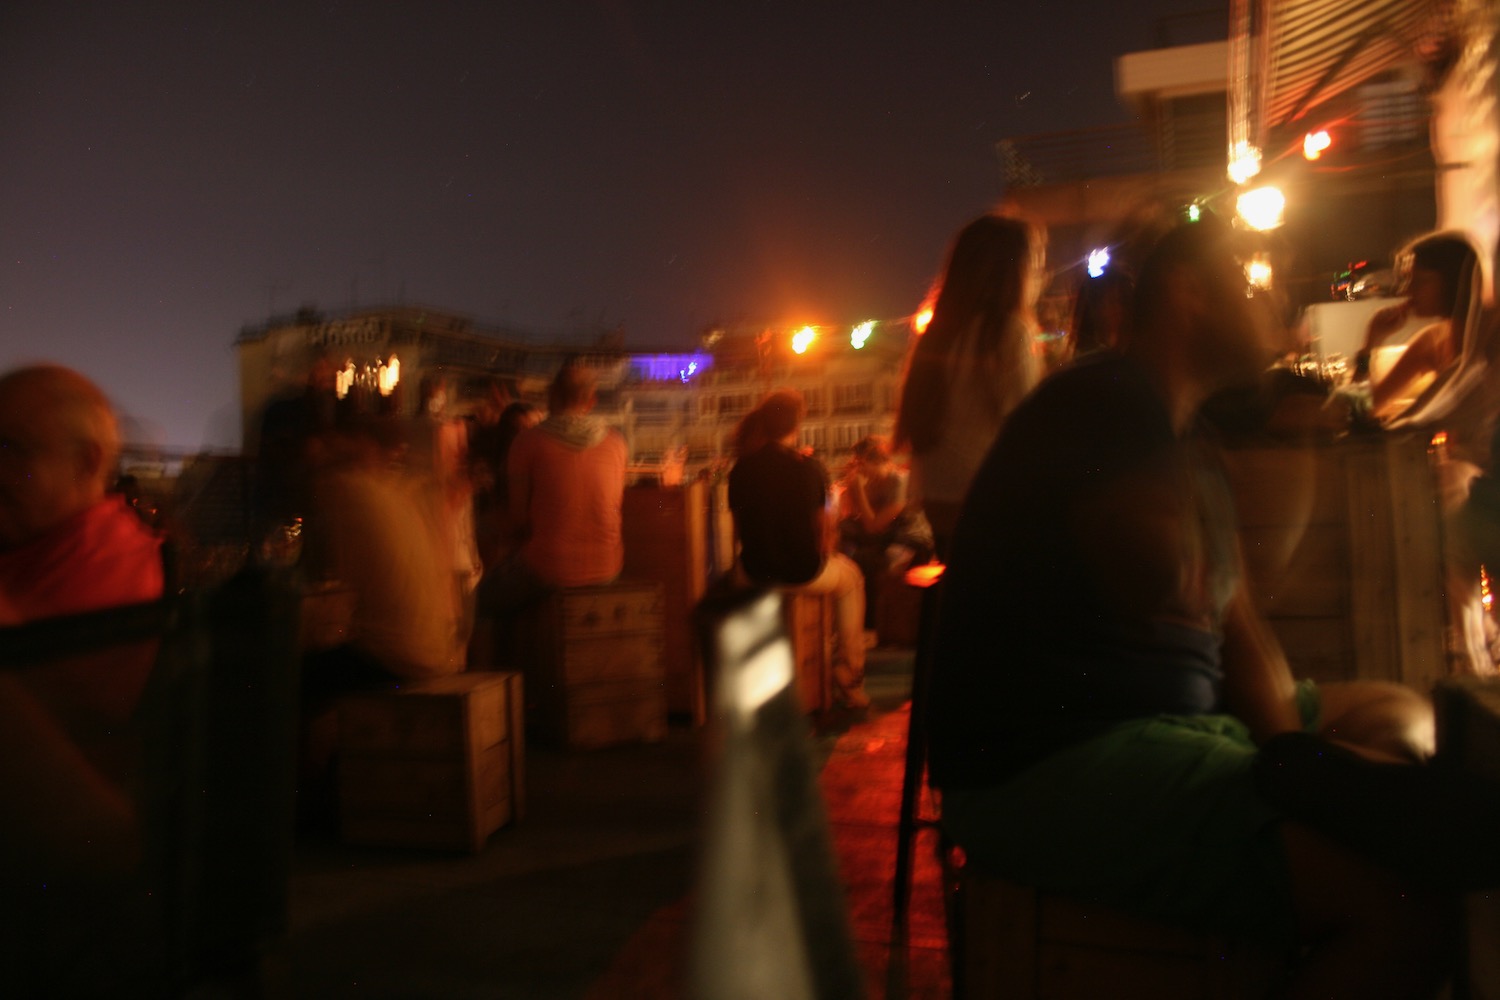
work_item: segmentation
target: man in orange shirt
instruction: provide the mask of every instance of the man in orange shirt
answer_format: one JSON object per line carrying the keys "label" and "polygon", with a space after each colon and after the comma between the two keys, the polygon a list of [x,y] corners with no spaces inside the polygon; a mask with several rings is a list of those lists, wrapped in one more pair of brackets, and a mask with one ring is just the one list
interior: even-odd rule
{"label": "man in orange shirt", "polygon": [[[0,377],[0,627],[157,599],[164,588],[158,540],[120,497],[107,493],[119,455],[116,419],[103,392],[77,372],[51,365],[18,369]],[[150,641],[66,659],[20,673],[0,673],[0,796],[12,816],[0,838],[1,874],[14,864],[33,877],[40,872],[117,870],[131,863],[138,844],[134,808],[123,788],[131,755],[123,751],[124,727],[133,713],[154,662],[156,642]]]}
{"label": "man in orange shirt", "polygon": [[517,529],[523,538],[519,552],[522,569],[546,589],[610,583],[621,573],[624,555],[621,521],[627,450],[623,436],[591,413],[596,401],[596,381],[592,370],[571,362],[560,369],[549,389],[549,416],[542,422],[518,435],[507,458],[511,509],[518,519]]}

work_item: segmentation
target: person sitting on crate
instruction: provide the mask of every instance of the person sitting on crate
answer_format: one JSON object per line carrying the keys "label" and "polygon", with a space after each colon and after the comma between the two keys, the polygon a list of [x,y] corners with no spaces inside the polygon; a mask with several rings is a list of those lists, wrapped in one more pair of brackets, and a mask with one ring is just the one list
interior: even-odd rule
{"label": "person sitting on crate", "polygon": [[458,578],[454,575],[450,536],[444,531],[441,489],[427,470],[403,462],[404,430],[387,419],[367,417],[354,420],[324,439],[325,464],[315,475],[305,561],[315,574],[338,582],[352,592],[352,609],[346,642],[307,655],[303,688],[305,714],[317,714],[341,693],[397,681],[446,675],[463,670],[462,606]]}
{"label": "person sitting on crate", "polygon": [[1296,956],[1283,996],[1424,996],[1438,989],[1453,960],[1456,889],[1495,882],[1496,795],[1435,760],[1431,704],[1408,687],[1364,681],[1318,684],[1294,680],[1284,652],[1242,585],[1230,497],[1198,410],[1210,393],[1257,379],[1272,355],[1225,224],[1210,219],[1176,229],[1160,242],[1140,273],[1133,336],[1121,354],[1098,354],[1054,375],[1015,411],[978,472],[962,510],[948,567],[931,692],[930,776],[941,795],[943,825],[975,867],[1038,890],[1103,902],[1132,914],[1238,933]]}
{"label": "person sitting on crate", "polygon": [[833,674],[837,696],[849,708],[864,708],[870,703],[864,689],[865,647],[865,591],[861,572],[852,560],[834,549],[828,508],[829,476],[820,461],[794,448],[806,404],[796,390],[784,389],[772,393],[742,420],[736,432],[736,460],[728,476],[728,499],[740,545],[734,576],[737,584],[778,588],[787,593],[833,596],[839,648]]}
{"label": "person sitting on crate", "polygon": [[504,654],[510,623],[521,610],[538,603],[559,589],[609,584],[620,575],[624,560],[622,514],[628,449],[620,432],[592,413],[598,399],[595,372],[572,359],[558,371],[548,389],[548,416],[538,424],[518,432],[507,455],[508,512],[516,544],[512,556],[484,578],[479,595],[480,612],[497,632],[494,653]]}

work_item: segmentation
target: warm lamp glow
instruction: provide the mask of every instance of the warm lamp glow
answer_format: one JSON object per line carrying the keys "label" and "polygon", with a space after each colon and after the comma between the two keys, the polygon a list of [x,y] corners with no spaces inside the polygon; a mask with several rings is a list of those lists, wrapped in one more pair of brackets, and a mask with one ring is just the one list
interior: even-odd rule
{"label": "warm lamp glow", "polygon": [[923,306],[912,318],[912,327],[915,333],[919,335],[924,334],[931,322],[933,317],[933,309],[928,306]]}
{"label": "warm lamp glow", "polygon": [[812,326],[807,326],[793,334],[791,345],[794,352],[799,355],[805,353],[817,337],[817,329]]}
{"label": "warm lamp glow", "polygon": [[352,387],[355,379],[355,368],[353,362],[349,359],[344,368],[335,373],[335,389],[337,398],[341,399],[345,398]]}
{"label": "warm lamp glow", "polygon": [[905,583],[909,586],[925,589],[937,583],[943,575],[946,569],[945,563],[931,562],[908,569],[904,577]]}
{"label": "warm lamp glow", "polygon": [[1317,160],[1323,152],[1331,146],[1331,137],[1325,129],[1305,134],[1303,145],[1303,155],[1308,160]]}
{"label": "warm lamp glow", "polygon": [[1245,264],[1245,272],[1248,283],[1254,288],[1264,290],[1270,288],[1272,283],[1272,268],[1268,259],[1263,254],[1259,254]]}
{"label": "warm lamp glow", "polygon": [[1261,150],[1256,146],[1243,140],[1235,143],[1230,152],[1230,161],[1228,165],[1228,176],[1237,184],[1242,184],[1258,174],[1261,168]]}
{"label": "warm lamp glow", "polygon": [[1247,191],[1240,195],[1237,201],[1237,210],[1240,217],[1247,226],[1258,231],[1273,229],[1282,225],[1285,206],[1285,198],[1281,191],[1274,187],[1268,186]]}
{"label": "warm lamp glow", "polygon": [[377,374],[377,385],[381,396],[389,396],[395,389],[399,383],[400,377],[400,361],[393,353],[388,362],[380,365]]}

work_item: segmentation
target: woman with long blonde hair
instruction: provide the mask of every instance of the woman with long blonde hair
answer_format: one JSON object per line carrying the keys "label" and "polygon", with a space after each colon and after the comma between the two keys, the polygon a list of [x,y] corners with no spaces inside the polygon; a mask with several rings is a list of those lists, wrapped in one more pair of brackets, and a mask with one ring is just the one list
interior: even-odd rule
{"label": "woman with long blonde hair", "polygon": [[944,555],[971,479],[1010,412],[1041,378],[1042,366],[1033,349],[1035,326],[1033,309],[1041,285],[1045,239],[1042,230],[1021,219],[987,213],[964,227],[954,240],[933,309],[932,320],[911,353],[896,422],[895,444],[911,453],[912,489],[932,524],[940,557]]}

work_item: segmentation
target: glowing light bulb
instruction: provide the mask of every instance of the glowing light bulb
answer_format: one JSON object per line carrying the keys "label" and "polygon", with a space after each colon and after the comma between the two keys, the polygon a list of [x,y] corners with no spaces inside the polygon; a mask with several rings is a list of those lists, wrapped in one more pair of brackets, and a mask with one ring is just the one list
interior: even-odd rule
{"label": "glowing light bulb", "polygon": [[1308,133],[1304,136],[1303,148],[1303,155],[1308,160],[1317,160],[1323,152],[1331,146],[1331,137],[1325,129]]}
{"label": "glowing light bulb", "polygon": [[1245,272],[1247,281],[1252,288],[1265,290],[1270,288],[1273,274],[1271,265],[1264,255],[1259,254],[1245,264]]}
{"label": "glowing light bulb", "polygon": [[1243,184],[1260,172],[1262,155],[1258,147],[1246,141],[1242,140],[1235,143],[1230,152],[1230,161],[1228,165],[1228,176],[1237,184]]}
{"label": "glowing light bulb", "polygon": [[1103,274],[1110,261],[1110,253],[1108,247],[1094,249],[1090,251],[1087,258],[1087,272],[1090,277],[1097,278]]}
{"label": "glowing light bulb", "polygon": [[804,354],[809,348],[817,336],[816,327],[806,326],[794,334],[792,338],[792,349],[797,354]]}
{"label": "glowing light bulb", "polygon": [[1248,191],[1240,195],[1237,201],[1237,210],[1240,217],[1250,228],[1260,231],[1273,229],[1282,225],[1285,206],[1285,197],[1278,188],[1267,186]]}
{"label": "glowing light bulb", "polygon": [[873,332],[875,325],[875,320],[862,322],[851,330],[850,341],[853,348],[861,349],[865,346]]}

